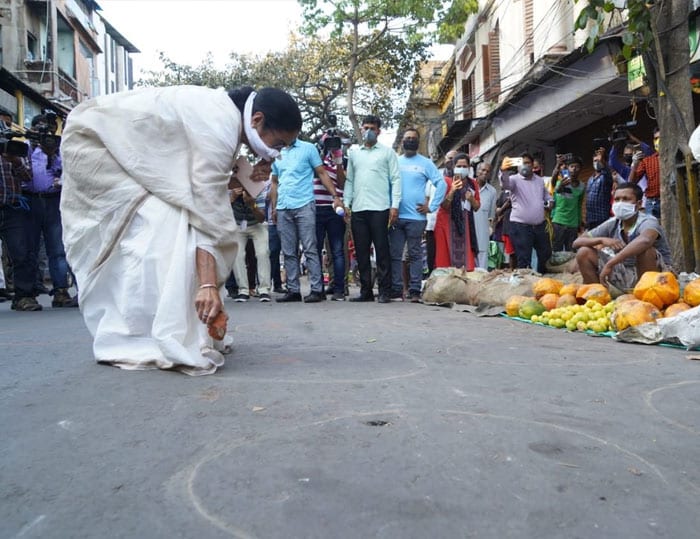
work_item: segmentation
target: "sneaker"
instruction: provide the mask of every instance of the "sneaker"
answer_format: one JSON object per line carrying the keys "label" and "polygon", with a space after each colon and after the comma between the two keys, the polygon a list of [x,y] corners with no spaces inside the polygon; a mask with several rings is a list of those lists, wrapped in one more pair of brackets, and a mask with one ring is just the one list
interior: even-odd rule
{"label": "sneaker", "polygon": [[279,294],[285,294],[287,293],[287,289],[281,286],[274,288],[273,292]]}
{"label": "sneaker", "polygon": [[359,296],[353,297],[348,301],[355,302],[374,302],[374,296],[372,295],[361,295]]}
{"label": "sneaker", "polygon": [[421,297],[420,294],[411,294],[410,298],[410,302],[413,303],[422,303]]}
{"label": "sneaker", "polygon": [[249,298],[249,296],[248,295],[239,293],[239,294],[236,295],[234,299],[234,302],[247,302]]}
{"label": "sneaker", "polygon": [[331,297],[331,300],[334,301],[345,301],[345,296],[343,292],[334,292]]}
{"label": "sneaker", "polygon": [[269,302],[271,301],[270,296],[269,294],[265,293],[261,293],[259,296],[259,301],[262,302]]}
{"label": "sneaker", "polygon": [[307,303],[314,303],[321,302],[325,299],[323,293],[319,292],[313,292],[313,290],[310,294],[304,297],[304,302]]}
{"label": "sneaker", "polygon": [[19,311],[29,312],[32,311],[42,311],[42,306],[32,297],[22,297],[12,302],[11,309]]}
{"label": "sneaker", "polygon": [[402,292],[392,292],[388,298],[392,301],[396,301],[400,302],[404,301],[404,296]]}
{"label": "sneaker", "polygon": [[77,298],[72,298],[68,292],[68,290],[64,288],[59,288],[54,290],[52,302],[52,307],[57,308],[66,308],[79,307],[78,303]]}
{"label": "sneaker", "polygon": [[386,295],[380,294],[378,297],[377,302],[380,303],[389,303],[392,301],[390,297]]}
{"label": "sneaker", "polygon": [[276,302],[301,302],[302,300],[301,294],[298,292],[287,292],[285,295],[276,299]]}

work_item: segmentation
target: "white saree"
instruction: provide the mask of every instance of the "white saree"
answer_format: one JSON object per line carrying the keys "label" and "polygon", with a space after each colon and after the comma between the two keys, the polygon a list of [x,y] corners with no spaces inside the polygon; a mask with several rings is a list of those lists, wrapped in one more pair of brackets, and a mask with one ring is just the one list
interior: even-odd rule
{"label": "white saree", "polygon": [[129,369],[174,369],[193,375],[212,373],[224,363],[223,354],[233,341],[229,335],[219,342],[210,339],[193,306],[197,287],[195,256],[197,246],[212,254],[216,260],[218,284],[223,285],[232,265],[237,247],[233,233],[236,228],[227,194],[227,185],[241,135],[241,115],[225,91],[196,87],[183,87],[153,88],[100,97],[80,105],[69,114],[61,145],[64,173],[61,207],[66,255],[78,281],[81,312],[94,339],[93,351],[97,361]]}

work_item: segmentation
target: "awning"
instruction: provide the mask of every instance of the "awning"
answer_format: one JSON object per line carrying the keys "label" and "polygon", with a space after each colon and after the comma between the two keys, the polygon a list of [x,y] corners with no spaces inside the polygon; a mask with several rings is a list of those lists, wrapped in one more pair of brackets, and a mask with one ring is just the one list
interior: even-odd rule
{"label": "awning", "polygon": [[454,147],[472,142],[476,138],[483,133],[491,122],[486,118],[472,118],[474,119],[459,120],[454,122],[445,135],[438,144],[438,149],[443,155]]}

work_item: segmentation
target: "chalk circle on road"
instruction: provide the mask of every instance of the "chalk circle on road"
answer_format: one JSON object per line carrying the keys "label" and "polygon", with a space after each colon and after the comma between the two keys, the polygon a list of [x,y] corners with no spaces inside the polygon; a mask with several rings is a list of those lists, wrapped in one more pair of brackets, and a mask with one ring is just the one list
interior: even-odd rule
{"label": "chalk circle on road", "polygon": [[284,346],[267,350],[261,355],[259,345],[248,348],[236,345],[234,354],[227,361],[227,367],[216,377],[233,379],[237,381],[258,381],[262,382],[311,384],[320,383],[358,383],[379,382],[414,376],[427,368],[425,361],[418,355],[375,347],[370,343],[362,347],[342,349],[325,345]]}
{"label": "chalk circle on road", "polygon": [[699,380],[687,380],[653,389],[645,394],[645,402],[649,408],[671,425],[695,435],[700,435],[700,419],[698,412],[700,405],[700,395],[698,391]]}
{"label": "chalk circle on road", "polygon": [[544,537],[556,530],[556,536],[644,537],[656,534],[676,538],[700,526],[695,497],[641,456],[613,442],[567,427],[546,422],[493,414],[434,409],[409,412],[399,410],[348,415],[263,434],[254,439],[232,440],[229,446],[212,452],[189,468],[191,472],[182,478],[189,501],[203,519],[235,537],[276,537],[283,532],[286,537],[461,537],[466,535],[494,537]]}

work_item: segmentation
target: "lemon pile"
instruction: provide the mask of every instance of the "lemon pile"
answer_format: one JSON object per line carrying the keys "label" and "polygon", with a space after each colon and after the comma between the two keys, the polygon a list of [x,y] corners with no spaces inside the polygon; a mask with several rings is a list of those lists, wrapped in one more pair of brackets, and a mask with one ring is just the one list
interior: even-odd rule
{"label": "lemon pile", "polygon": [[579,304],[561,307],[546,311],[540,315],[534,315],[529,319],[533,322],[551,326],[557,328],[565,328],[570,331],[584,331],[589,330],[598,333],[603,333],[612,329],[611,322],[611,314],[614,309],[614,303],[612,302],[603,305],[594,300],[589,300],[581,305]]}

